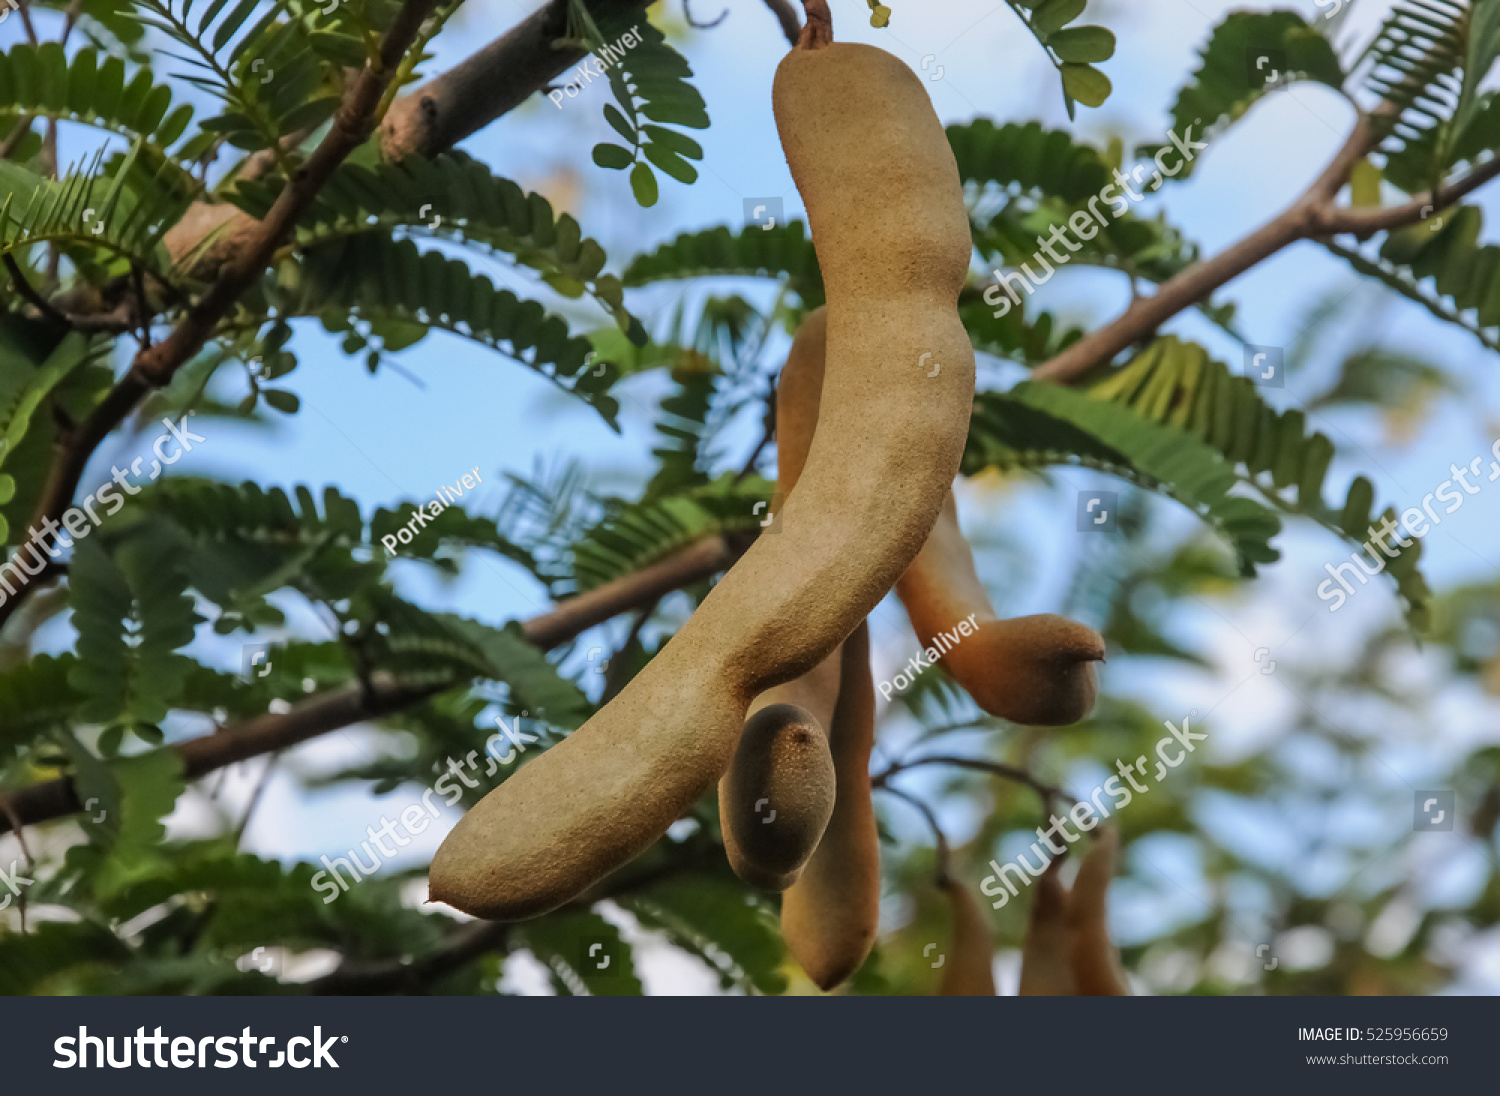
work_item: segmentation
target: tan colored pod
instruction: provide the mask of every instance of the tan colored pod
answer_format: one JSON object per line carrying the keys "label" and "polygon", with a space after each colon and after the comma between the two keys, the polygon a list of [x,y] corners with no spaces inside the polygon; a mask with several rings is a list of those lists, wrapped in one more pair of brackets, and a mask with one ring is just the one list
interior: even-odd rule
{"label": "tan colored pod", "polygon": [[720,814],[726,853],[738,877],[763,890],[783,891],[795,880],[822,837],[834,807],[836,776],[825,731],[806,710],[790,704],[775,704],[758,710],[746,723],[729,770],[719,786]]}
{"label": "tan colored pod", "polygon": [[[764,823],[764,815],[751,817],[752,805],[774,799],[791,818],[813,817],[824,799],[832,809],[835,779],[831,759],[826,769],[803,766],[798,770],[800,778],[790,787],[782,780],[774,792],[770,786],[776,770],[759,763],[760,754],[746,750],[746,738],[762,709],[775,705],[794,705],[806,712],[825,744],[837,699],[841,669],[839,646],[817,667],[798,678],[767,690],[752,702],[744,734],[719,788],[721,832],[730,864],[740,878],[758,889],[781,892],[795,880],[797,872],[784,869],[780,864],[793,860],[798,870],[814,850],[822,832],[803,826],[783,831],[782,838],[808,841],[799,852],[784,847],[774,863],[761,861],[753,845],[737,841],[736,834]],[[797,484],[816,425],[826,343],[826,309],[820,308],[808,314],[798,328],[777,388],[778,494],[784,499]],[[814,777],[825,774],[827,783],[820,785]],[[794,788],[801,800],[788,799]],[[732,782],[738,788],[733,795],[728,788]]]}
{"label": "tan colored pod", "polygon": [[1054,860],[1037,880],[1023,950],[1019,989],[1020,996],[1076,996],[1078,992],[1072,969],[1072,953],[1068,915],[1069,894],[1062,884],[1059,874],[1063,859]]}
{"label": "tan colored pod", "polygon": [[951,934],[938,994],[942,996],[997,996],[993,974],[993,957],[990,928],[985,914],[969,889],[959,880],[949,877],[942,884],[950,905],[952,921]]}
{"label": "tan colored pod", "polygon": [[[539,915],[566,903],[648,847],[725,773],[753,697],[814,668],[857,627],[908,567],[933,526],[962,455],[973,396],[974,358],[956,306],[973,251],[962,189],[951,149],[922,82],[903,62],[873,46],[836,44],[792,51],[778,67],[773,94],[778,128],[796,184],[805,202],[829,300],[827,353],[819,426],[799,482],[782,507],[780,534],[758,538],[672,640],[616,697],[581,728],[514,774],[466,814],[440,847],[430,868],[429,897],[483,918],[513,920]],[[918,365],[924,354],[943,365],[936,375]]]}
{"label": "tan colored pod", "polygon": [[1104,657],[1103,639],[1090,628],[1052,613],[998,620],[976,571],[972,553],[958,526],[956,503],[949,492],[936,525],[923,548],[896,588],[929,659],[936,654],[944,667],[985,712],[1028,725],[1065,725],[1079,721],[1093,708],[1098,686],[1094,663]]}
{"label": "tan colored pod", "polygon": [[875,692],[869,661],[868,625],[862,624],[843,645],[842,668],[837,707],[830,728],[830,743],[838,785],[833,815],[814,854],[797,880],[783,895],[780,919],[782,935],[791,953],[816,985],[829,991],[856,972],[868,956],[877,934],[880,900],[880,849],[869,774],[869,761],[874,742]]}
{"label": "tan colored pod", "polygon": [[1118,851],[1118,832],[1110,827],[1100,831],[1092,847],[1083,859],[1069,899],[1069,928],[1072,970],[1079,995],[1132,995],[1108,933],[1107,918],[1107,890],[1115,869]]}

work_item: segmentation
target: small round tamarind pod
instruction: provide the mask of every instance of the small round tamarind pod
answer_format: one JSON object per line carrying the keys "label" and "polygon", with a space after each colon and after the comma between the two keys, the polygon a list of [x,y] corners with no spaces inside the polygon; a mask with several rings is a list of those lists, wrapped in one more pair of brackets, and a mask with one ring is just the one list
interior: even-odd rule
{"label": "small round tamarind pod", "polygon": [[976,571],[972,553],[959,528],[956,504],[950,492],[930,537],[896,587],[920,642],[987,713],[1022,724],[1058,726],[1078,722],[1091,710],[1099,688],[1093,662],[1104,659],[1103,639],[1092,629],[1052,613],[998,620]]}
{"label": "small round tamarind pod", "polygon": [[[873,46],[833,43],[813,34],[779,64],[772,93],[780,138],[806,209],[828,296],[828,343],[818,428],[797,486],[782,504],[780,534],[760,537],[716,586],[677,634],[617,696],[575,732],[511,776],[466,813],[436,852],[429,875],[429,897],[479,917],[513,921],[554,910],[648,848],[714,784],[729,766],[752,698],[817,666],[871,612],[916,556],[958,471],[972,406],[975,355],[956,308],[973,250],[955,157],[921,80],[899,59]],[[924,354],[941,369],[920,368]]]}
{"label": "small round tamarind pod", "polygon": [[948,877],[941,884],[948,898],[952,920],[951,935],[938,996],[996,996],[990,928],[984,912],[970,890],[959,880]]}
{"label": "small round tamarind pod", "polygon": [[1112,828],[1100,830],[1093,846],[1083,859],[1068,902],[1068,916],[1072,969],[1079,996],[1131,995],[1131,990],[1120,966],[1116,950],[1109,937],[1107,921],[1107,890],[1115,869],[1118,851],[1118,832]]}
{"label": "small round tamarind pod", "polygon": [[868,766],[875,735],[875,689],[869,661],[868,625],[862,623],[843,645],[838,699],[829,734],[837,784],[834,810],[818,846],[795,883],[783,893],[780,920],[781,932],[790,952],[815,984],[827,992],[844,981],[863,965],[877,936],[880,900],[880,848]]}
{"label": "small round tamarind pod", "polygon": [[[719,789],[721,831],[729,863],[742,880],[761,890],[782,891],[795,880],[797,873],[778,866],[782,861],[794,861],[798,871],[814,850],[823,830],[805,827],[783,828],[782,840],[802,839],[808,842],[799,855],[784,847],[776,865],[759,860],[755,845],[737,841],[738,833],[765,825],[765,814],[750,815],[768,803],[779,803],[786,814],[797,819],[815,817],[818,806],[825,798],[831,808],[835,792],[832,761],[824,768],[803,764],[795,781],[777,780],[774,768],[764,764],[764,747],[774,740],[764,735],[748,737],[760,711],[772,705],[796,705],[808,714],[825,741],[833,717],[841,673],[840,647],[815,668],[798,678],[767,690],[753,701],[740,744]],[[819,308],[807,314],[797,330],[777,387],[776,430],[779,496],[784,499],[796,486],[815,431],[826,352],[826,308]],[[761,750],[747,750],[747,741],[761,744]],[[826,785],[819,785],[815,777],[826,772]],[[794,755],[806,761],[807,750]]]}
{"label": "small round tamarind pod", "polygon": [[774,704],[759,710],[747,720],[729,770],[719,785],[720,819],[728,861],[742,880],[764,891],[783,891],[794,882],[821,839],[834,808],[836,775],[825,731],[808,711],[791,704]]}
{"label": "small round tamarind pod", "polygon": [[1037,880],[1023,948],[1019,987],[1020,996],[1076,996],[1078,992],[1072,969],[1071,941],[1068,917],[1069,894],[1059,878],[1063,858],[1056,858]]}

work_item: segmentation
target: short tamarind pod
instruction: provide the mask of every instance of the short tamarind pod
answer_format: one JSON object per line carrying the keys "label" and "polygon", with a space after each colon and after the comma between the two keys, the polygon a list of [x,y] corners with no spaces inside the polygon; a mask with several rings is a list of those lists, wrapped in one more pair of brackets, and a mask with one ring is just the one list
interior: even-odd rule
{"label": "short tamarind pod", "polygon": [[[797,486],[782,504],[780,534],[758,538],[673,638],[613,700],[575,732],[499,785],[465,815],[439,848],[429,871],[429,897],[479,917],[513,921],[554,910],[648,848],[725,773],[752,697],[815,667],[873,610],[921,549],[959,467],[972,404],[975,356],[956,309],[973,248],[954,155],[921,80],[900,60],[872,46],[836,44],[795,48],[778,66],[772,100],[784,149],[807,210],[828,298],[828,342],[819,426]],[[924,353],[942,368],[920,368]]]}
{"label": "short tamarind pod", "polygon": [[851,976],[866,960],[877,934],[880,900],[880,849],[869,774],[869,761],[874,742],[875,690],[869,660],[868,625],[862,624],[844,644],[838,702],[830,729],[830,745],[838,783],[834,811],[819,845],[796,882],[783,895],[779,926],[788,949],[814,983],[827,992]]}
{"label": "short tamarind pod", "polygon": [[1115,871],[1118,849],[1118,833],[1113,829],[1100,830],[1093,847],[1084,857],[1070,895],[1068,913],[1072,968],[1078,994],[1088,996],[1132,995],[1120,965],[1116,951],[1109,937],[1106,913],[1108,885]]}
{"label": "short tamarind pod", "polygon": [[950,492],[930,537],[896,587],[923,648],[936,653],[942,665],[986,713],[1028,725],[1066,725],[1082,719],[1093,707],[1098,687],[1094,662],[1104,658],[1103,639],[1090,628],[1051,613],[999,620],[976,573],[972,554],[959,529],[956,504]]}
{"label": "short tamarind pod", "polygon": [[1068,918],[1069,893],[1059,879],[1063,859],[1055,859],[1037,880],[1023,948],[1019,987],[1019,996],[1076,996],[1078,992],[1072,969],[1071,941]]}
{"label": "short tamarind pod", "polygon": [[821,839],[834,808],[836,776],[826,733],[808,711],[790,704],[773,704],[756,712],[747,720],[729,770],[719,785],[720,815],[726,852],[737,875],[751,885],[766,891],[782,891],[793,883]]}
{"label": "short tamarind pod", "polygon": [[952,930],[938,996],[996,996],[990,928],[984,913],[970,890],[960,881],[950,877],[943,881],[942,886],[948,898],[952,919]]}

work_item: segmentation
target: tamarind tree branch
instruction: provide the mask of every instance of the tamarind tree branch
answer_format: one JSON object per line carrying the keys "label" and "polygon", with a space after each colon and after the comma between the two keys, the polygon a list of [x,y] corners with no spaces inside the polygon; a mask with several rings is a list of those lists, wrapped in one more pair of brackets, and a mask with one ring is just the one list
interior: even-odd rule
{"label": "tamarind tree branch", "polygon": [[[379,128],[383,156],[390,161],[409,155],[431,156],[447,149],[516,107],[586,55],[576,46],[560,47],[557,41],[567,33],[568,0],[552,0],[510,30],[450,70],[425,83],[393,104]],[[584,0],[585,6],[595,17],[644,10],[652,0]]]}
{"label": "tamarind tree branch", "polygon": [[[405,0],[390,24],[378,50],[347,91],[328,132],[306,163],[293,174],[265,217],[241,244],[207,293],[191,306],[167,338],[138,352],[124,376],[78,426],[62,438],[28,525],[34,529],[46,519],[60,520],[73,498],[84,468],[98,445],[152,389],[163,386],[208,340],[219,322],[262,273],[301,215],[347,156],[368,138],[376,122],[375,112],[396,68],[438,0]],[[0,609],[0,625],[17,608],[33,585],[24,582]]]}
{"label": "tamarind tree branch", "polygon": [[[213,733],[167,747],[179,755],[187,779],[194,779],[234,763],[286,748],[352,724],[390,715],[421,702],[455,685],[406,684],[390,673],[376,672],[367,687],[358,682],[310,698],[284,713],[263,715]],[[522,622],[522,634],[530,644],[545,650],[564,644],[589,628],[728,568],[754,538],[721,535],[708,537],[651,566],[559,604],[551,611]],[[71,776],[28,786],[0,800],[0,833],[10,832],[17,824],[24,826],[65,816],[83,809]]]}
{"label": "tamarind tree branch", "polygon": [[1381,137],[1373,121],[1390,110],[1385,104],[1371,114],[1361,113],[1346,140],[1319,177],[1281,213],[1216,256],[1190,266],[1159,286],[1154,295],[1135,298],[1127,309],[1112,322],[1084,337],[1032,372],[1032,377],[1067,384],[1078,382],[1131,345],[1152,335],[1161,325],[1180,312],[1208,298],[1218,288],[1295,242],[1349,232],[1363,238],[1378,231],[1395,229],[1416,222],[1449,206],[1500,173],[1500,156],[1477,168],[1457,182],[1388,209],[1339,208],[1336,198],[1359,161],[1377,146]]}
{"label": "tamarind tree branch", "polygon": [[794,47],[798,44],[801,29],[800,22],[790,0],[764,0],[766,5],[776,17],[789,44]]}

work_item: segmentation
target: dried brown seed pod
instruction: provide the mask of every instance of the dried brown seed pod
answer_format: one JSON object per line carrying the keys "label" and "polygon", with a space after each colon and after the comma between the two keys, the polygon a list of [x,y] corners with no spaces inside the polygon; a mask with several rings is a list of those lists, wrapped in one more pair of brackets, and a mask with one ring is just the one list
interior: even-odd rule
{"label": "dried brown seed pod", "polygon": [[959,880],[948,877],[941,884],[948,898],[953,921],[938,996],[996,996],[990,927],[985,913],[969,889]]}
{"label": "dried brown seed pod", "polygon": [[[823,834],[800,821],[817,818],[824,802],[831,811],[835,793],[835,774],[826,741],[837,700],[841,670],[840,648],[836,649],[809,673],[762,693],[752,704],[741,742],[719,787],[721,830],[728,860],[738,876],[757,889],[780,891],[791,885]],[[814,433],[826,350],[826,309],[820,308],[806,316],[797,331],[777,388],[778,495],[784,499],[796,486]],[[780,778],[775,767],[766,763],[775,736],[751,732],[763,709],[776,705],[796,705],[819,733],[826,766],[809,764],[813,745],[796,752],[783,751],[788,761],[800,762],[790,778]],[[766,825],[763,811],[769,803],[780,803],[781,817],[800,820],[793,826],[783,825],[777,836],[776,855],[770,860],[760,858],[757,843],[737,840],[742,832],[762,833],[754,827]]]}
{"label": "dried brown seed pod", "polygon": [[1037,880],[1023,950],[1019,990],[1020,996],[1073,996],[1078,994],[1072,966],[1072,951],[1068,917],[1069,894],[1058,875],[1064,858],[1056,858]]}
{"label": "dried brown seed pod", "polygon": [[768,891],[783,891],[795,881],[823,834],[834,808],[835,772],[825,731],[808,711],[791,704],[774,704],[757,711],[746,723],[729,771],[719,785],[720,815],[726,852],[737,875],[753,886]]}
{"label": "dried brown seed pod", "polygon": [[[828,343],[819,427],[797,486],[782,506],[780,534],[761,537],[711,592],[688,623],[617,697],[576,732],[513,775],[468,812],[438,850],[429,875],[430,896],[479,917],[514,920],[553,910],[646,849],[723,774],[733,754],[752,698],[813,668],[857,627],[912,562],[936,519],[964,448],[973,390],[974,353],[956,308],[973,249],[963,194],[951,148],[920,79],[896,57],[874,47],[836,43],[792,50],[777,69],[772,99],[784,150],[807,212],[828,296]],[[942,364],[936,375],[917,366],[923,355]]]}
{"label": "dried brown seed pod", "polygon": [[837,792],[833,813],[819,845],[797,880],[782,896],[781,932],[791,953],[815,984],[828,991],[850,977],[866,960],[877,934],[880,898],[880,852],[869,772],[869,760],[874,741],[875,690],[869,662],[868,625],[862,624],[844,644],[837,706],[830,727],[830,743],[837,780]]}
{"label": "dried brown seed pod", "polygon": [[1098,689],[1094,664],[1105,656],[1102,638],[1090,628],[1051,613],[999,620],[976,573],[972,553],[959,528],[956,504],[950,492],[928,540],[896,588],[929,659],[940,663],[987,713],[1028,725],[1066,725],[1082,719],[1092,708]]}
{"label": "dried brown seed pod", "polygon": [[1070,895],[1068,917],[1072,968],[1079,995],[1130,995],[1131,991],[1108,933],[1107,916],[1107,890],[1115,871],[1118,852],[1118,832],[1111,828],[1100,830],[1093,846],[1084,857]]}

